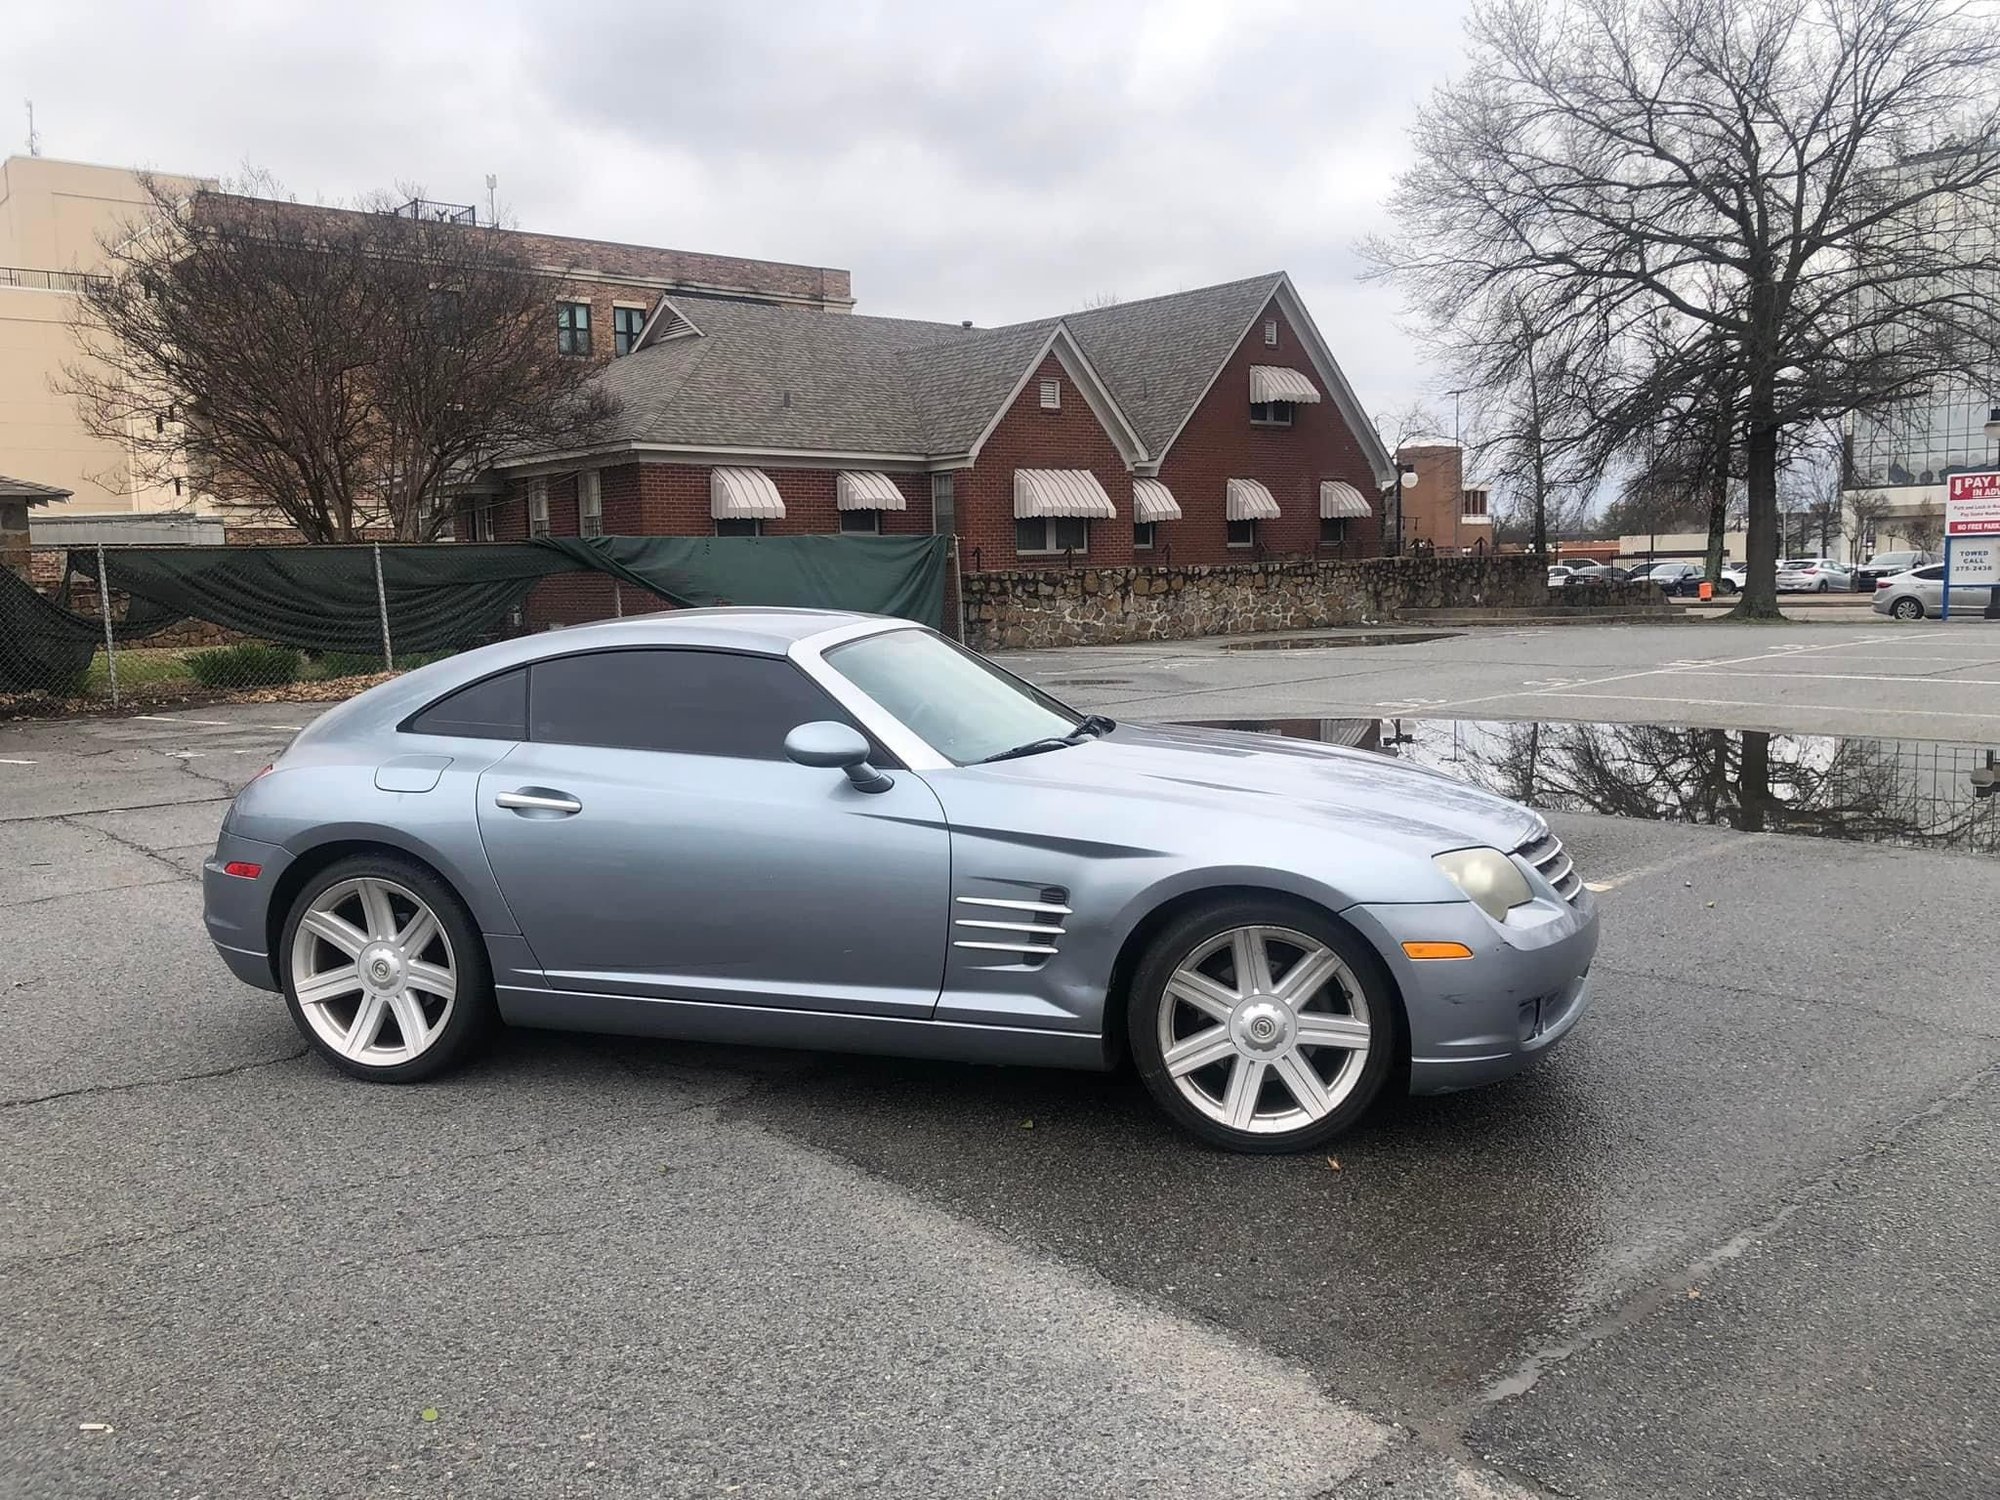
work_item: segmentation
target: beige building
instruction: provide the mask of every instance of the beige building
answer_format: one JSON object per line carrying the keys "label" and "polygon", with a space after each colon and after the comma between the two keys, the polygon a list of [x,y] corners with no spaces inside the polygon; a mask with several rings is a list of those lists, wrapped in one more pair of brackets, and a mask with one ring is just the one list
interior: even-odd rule
{"label": "beige building", "polygon": [[190,508],[192,501],[167,486],[147,486],[132,475],[124,446],[86,433],[73,398],[59,392],[64,366],[80,359],[72,327],[84,279],[104,271],[106,260],[101,241],[133,223],[145,210],[146,194],[133,170],[14,155],[0,162],[0,473],[73,493],[71,498],[36,509],[36,522],[85,516],[129,516]]}
{"label": "beige building", "polygon": [[1398,467],[1417,476],[1415,484],[1399,490],[1402,513],[1402,549],[1431,550],[1448,555],[1490,550],[1493,532],[1489,486],[1465,479],[1462,448],[1456,443],[1440,441],[1406,444],[1396,452]]}

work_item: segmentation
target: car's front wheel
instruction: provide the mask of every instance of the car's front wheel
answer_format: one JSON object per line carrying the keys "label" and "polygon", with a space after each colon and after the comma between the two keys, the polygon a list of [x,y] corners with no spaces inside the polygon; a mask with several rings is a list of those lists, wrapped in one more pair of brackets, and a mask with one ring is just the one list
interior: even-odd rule
{"label": "car's front wheel", "polygon": [[1182,1127],[1209,1144],[1240,1152],[1273,1153],[1314,1149],[1344,1132],[1369,1109],[1394,1067],[1401,1022],[1399,1003],[1379,958],[1349,929],[1319,911],[1274,899],[1226,901],[1179,917],[1160,933],[1137,968],[1128,998],[1128,1037],[1140,1076],[1160,1107]]}
{"label": "car's front wheel", "polygon": [[1890,612],[1895,619],[1908,621],[1922,619],[1925,613],[1923,605],[1917,598],[1906,596],[1895,601]]}
{"label": "car's front wheel", "polygon": [[1721,597],[1729,597],[1735,595],[1738,591],[1738,586],[1731,580],[1724,578],[1718,582],[1717,590]]}
{"label": "car's front wheel", "polygon": [[494,1007],[489,962],[476,926],[456,894],[433,873],[412,861],[385,854],[344,858],[314,875],[298,893],[286,918],[282,940],[284,992],[295,1023],[315,1049],[334,1066],[355,1077],[386,1082],[416,1082],[451,1067],[482,1041],[493,1027]]}

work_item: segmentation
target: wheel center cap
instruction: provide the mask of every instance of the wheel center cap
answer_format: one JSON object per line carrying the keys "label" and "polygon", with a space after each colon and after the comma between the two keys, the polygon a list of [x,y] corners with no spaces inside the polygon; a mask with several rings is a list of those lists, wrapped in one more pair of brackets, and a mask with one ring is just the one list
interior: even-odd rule
{"label": "wheel center cap", "polygon": [[370,987],[377,990],[393,990],[400,986],[402,971],[400,957],[385,948],[375,948],[364,951],[359,964],[360,975]]}
{"label": "wheel center cap", "polygon": [[1230,1022],[1231,1035],[1240,1051],[1267,1058],[1281,1053],[1292,1045],[1295,1032],[1295,1021],[1288,1007],[1272,1000],[1254,999],[1238,1007]]}

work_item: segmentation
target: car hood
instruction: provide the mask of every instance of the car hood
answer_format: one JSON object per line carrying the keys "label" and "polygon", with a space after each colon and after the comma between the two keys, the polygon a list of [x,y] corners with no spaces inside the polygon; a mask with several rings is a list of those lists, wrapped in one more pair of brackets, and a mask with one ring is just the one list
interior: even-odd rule
{"label": "car hood", "polygon": [[1409,847],[1427,854],[1481,844],[1509,851],[1545,832],[1546,822],[1532,810],[1464,782],[1373,752],[1260,733],[1122,723],[1110,735],[1072,747],[977,768],[1053,788],[1134,797],[1232,816],[1326,819],[1350,836]]}

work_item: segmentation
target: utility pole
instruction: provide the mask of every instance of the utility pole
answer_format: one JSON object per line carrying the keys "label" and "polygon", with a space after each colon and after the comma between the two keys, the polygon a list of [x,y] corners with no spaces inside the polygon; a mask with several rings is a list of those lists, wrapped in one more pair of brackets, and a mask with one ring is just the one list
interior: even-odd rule
{"label": "utility pole", "polygon": [[39,139],[35,124],[33,103],[30,99],[25,101],[28,128],[27,137],[28,154],[32,157],[40,156]]}

